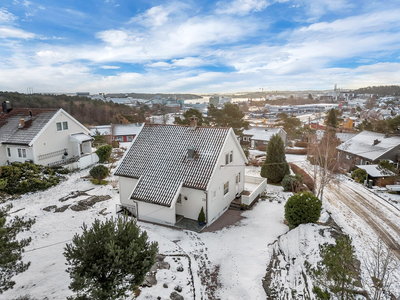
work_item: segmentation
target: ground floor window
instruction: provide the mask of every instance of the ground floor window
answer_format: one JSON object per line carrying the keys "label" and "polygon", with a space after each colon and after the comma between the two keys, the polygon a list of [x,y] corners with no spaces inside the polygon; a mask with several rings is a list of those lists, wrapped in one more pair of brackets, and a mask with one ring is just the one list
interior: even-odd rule
{"label": "ground floor window", "polygon": [[133,140],[134,136],[127,136],[127,141],[130,142]]}
{"label": "ground floor window", "polygon": [[224,186],[224,195],[226,195],[229,191],[229,181],[225,183]]}
{"label": "ground floor window", "polygon": [[121,136],[115,136],[114,139],[116,141],[123,142],[123,137]]}
{"label": "ground floor window", "polygon": [[10,157],[11,157],[11,148],[7,147],[7,156]]}
{"label": "ground floor window", "polygon": [[236,176],[236,183],[240,183],[241,177],[240,179],[241,175],[239,172]]}
{"label": "ground floor window", "polygon": [[18,148],[18,157],[20,158],[24,158],[28,157],[26,155],[26,149],[20,148]]}

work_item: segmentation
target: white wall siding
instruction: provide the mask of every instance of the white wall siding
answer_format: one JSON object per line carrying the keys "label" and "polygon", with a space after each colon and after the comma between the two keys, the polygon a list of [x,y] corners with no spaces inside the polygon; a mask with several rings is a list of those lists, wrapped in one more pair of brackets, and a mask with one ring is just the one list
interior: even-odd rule
{"label": "white wall siding", "polygon": [[9,158],[8,159],[6,151],[6,146],[4,145],[0,145],[0,166],[5,164],[6,162]]}
{"label": "white wall siding", "polygon": [[[33,151],[33,149],[27,146],[11,145],[3,145],[2,148],[4,147],[5,161],[1,164],[3,165],[5,164],[7,160],[11,163],[14,162],[20,162],[24,163],[27,160],[34,160]],[[18,157],[18,151],[19,147],[21,149],[25,149],[26,151],[26,157]],[[10,148],[11,152],[11,157],[7,157],[7,147]]]}
{"label": "white wall siding", "polygon": [[[207,219],[208,225],[217,219],[229,206],[236,194],[236,175],[240,172],[240,181],[237,193],[241,193],[244,189],[244,183],[245,161],[240,152],[242,148],[238,148],[237,143],[232,135],[229,135],[225,146],[222,152],[222,156],[218,162],[216,171],[211,179],[208,191],[208,217]],[[226,165],[225,162],[225,154],[231,151],[233,151],[233,161]],[[229,192],[224,196],[224,184],[229,180]],[[215,191],[215,197],[213,196]]]}
{"label": "white wall siding", "polygon": [[176,219],[175,213],[175,209],[153,204],[137,201],[138,209],[138,219],[140,220],[158,223],[172,226],[175,225]]}
{"label": "white wall siding", "polygon": [[[62,160],[63,153],[58,155],[43,159],[39,160],[38,157],[45,154],[51,153],[65,149],[68,149],[68,157],[79,154],[79,145],[76,143],[70,143],[70,135],[74,133],[78,133],[82,132],[90,134],[89,130],[84,131],[84,130],[75,120],[71,118],[67,115],[65,113],[61,112],[49,125],[46,129],[38,138],[34,143],[33,147],[35,148],[35,163],[43,165],[46,165],[52,162]],[[56,122],[63,122],[68,121],[68,130],[56,131]]]}
{"label": "white wall siding", "polygon": [[137,185],[138,179],[129,178],[123,177],[119,177],[119,187],[120,199],[121,205],[131,205],[131,207],[134,203],[132,199],[130,199],[132,192],[136,186]]}
{"label": "white wall siding", "polygon": [[[181,192],[182,197],[181,204],[177,203],[175,205],[176,210],[176,214],[182,215],[186,218],[197,220],[202,206],[206,214],[206,195],[205,191],[182,187]],[[187,200],[184,200],[186,196]]]}

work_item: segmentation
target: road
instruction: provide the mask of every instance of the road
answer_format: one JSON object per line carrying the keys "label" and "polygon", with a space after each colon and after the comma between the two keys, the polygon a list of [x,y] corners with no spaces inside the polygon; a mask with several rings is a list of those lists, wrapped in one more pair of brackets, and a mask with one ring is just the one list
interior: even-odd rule
{"label": "road", "polygon": [[343,204],[365,222],[385,243],[388,247],[396,256],[400,261],[400,211],[381,198],[366,189],[360,185],[348,180],[344,180],[338,185],[332,185],[325,187],[325,197],[329,202],[332,205],[340,209]]}

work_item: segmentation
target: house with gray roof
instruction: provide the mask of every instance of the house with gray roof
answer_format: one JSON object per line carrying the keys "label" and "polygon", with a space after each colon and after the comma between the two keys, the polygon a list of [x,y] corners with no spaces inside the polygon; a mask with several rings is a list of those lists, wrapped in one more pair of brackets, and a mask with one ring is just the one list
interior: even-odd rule
{"label": "house with gray roof", "polygon": [[244,189],[244,173],[247,160],[232,128],[206,127],[198,127],[196,117],[192,118],[190,126],[146,124],[135,138],[116,169],[114,174],[119,176],[120,198],[121,205],[130,211],[140,220],[174,226],[181,217],[196,221],[202,207],[205,213],[207,226],[212,223],[227,210],[231,203]]}
{"label": "house with gray roof", "polygon": [[398,163],[400,151],[400,136],[390,135],[367,131],[362,131],[362,132],[349,139],[337,147],[342,157],[344,157],[349,166],[357,165],[376,164],[383,160],[389,160]]}
{"label": "house with gray roof", "polygon": [[284,129],[276,127],[273,128],[269,127],[251,127],[243,132],[240,143],[243,145],[250,145],[251,148],[255,148],[259,150],[266,151],[267,147],[269,141],[273,135],[278,134],[282,139],[286,146],[286,136],[287,134]]}
{"label": "house with gray roof", "polygon": [[63,165],[71,169],[84,168],[97,162],[98,158],[96,154],[92,153],[90,131],[65,111],[61,109],[16,108],[11,108],[8,103],[3,103],[3,111],[0,115],[0,165],[4,165],[16,162],[31,162],[36,164],[52,166]]}

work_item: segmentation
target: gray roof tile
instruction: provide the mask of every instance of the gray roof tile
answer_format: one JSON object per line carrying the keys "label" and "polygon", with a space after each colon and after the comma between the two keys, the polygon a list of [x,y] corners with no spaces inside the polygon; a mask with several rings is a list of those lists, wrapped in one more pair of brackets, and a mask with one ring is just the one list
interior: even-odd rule
{"label": "gray roof tile", "polygon": [[[0,143],[10,144],[29,145],[30,143],[42,129],[58,111],[57,109],[39,109],[15,108],[7,114],[0,114]],[[20,121],[23,118],[25,121],[25,125],[21,128],[19,127]],[[29,116],[29,111],[33,112],[32,113],[32,117]]]}
{"label": "gray roof tile", "polygon": [[[132,195],[133,199],[166,206],[170,206],[181,184],[185,187],[188,187],[205,190],[207,186],[230,128],[197,127],[194,131],[185,126],[165,125],[157,125],[153,124],[144,126],[116,170],[115,175],[140,179]],[[187,158],[188,147],[193,147],[196,152],[196,158],[192,160]]]}

